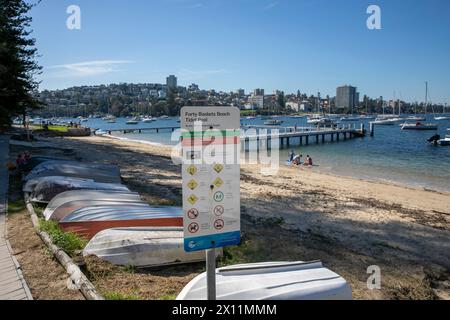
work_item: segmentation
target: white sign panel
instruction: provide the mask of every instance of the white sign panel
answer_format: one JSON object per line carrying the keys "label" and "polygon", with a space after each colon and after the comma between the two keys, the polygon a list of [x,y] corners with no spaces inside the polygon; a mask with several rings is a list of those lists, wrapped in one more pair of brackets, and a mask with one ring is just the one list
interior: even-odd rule
{"label": "white sign panel", "polygon": [[189,252],[239,244],[240,238],[240,110],[234,107],[184,107],[181,111],[182,145],[183,166],[182,166],[185,251]]}

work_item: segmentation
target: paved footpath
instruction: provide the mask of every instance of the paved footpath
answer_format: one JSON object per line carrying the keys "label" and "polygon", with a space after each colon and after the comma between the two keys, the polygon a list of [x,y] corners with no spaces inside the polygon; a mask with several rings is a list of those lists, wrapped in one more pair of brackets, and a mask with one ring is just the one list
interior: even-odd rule
{"label": "paved footpath", "polygon": [[9,155],[9,138],[0,134],[0,300],[31,300],[32,298],[30,291],[24,279],[17,260],[13,256],[11,247],[8,240],[6,238],[6,215],[8,195],[8,170],[6,165]]}

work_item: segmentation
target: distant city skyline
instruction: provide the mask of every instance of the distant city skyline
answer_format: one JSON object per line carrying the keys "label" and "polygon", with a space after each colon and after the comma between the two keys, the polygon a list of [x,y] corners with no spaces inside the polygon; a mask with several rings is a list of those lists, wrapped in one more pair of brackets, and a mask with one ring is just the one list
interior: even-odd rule
{"label": "distant city skyline", "polygon": [[[75,3],[81,10],[81,30],[66,29],[67,7],[74,2],[64,0],[56,2],[42,2],[32,10],[34,35],[39,51],[39,61],[44,67],[40,89],[62,89],[73,86],[119,83],[165,83],[167,75],[176,75],[179,85],[187,87],[194,82],[202,88],[228,92],[242,88],[248,93],[259,87],[270,93],[279,89],[291,94],[299,90],[303,93],[335,96],[337,87],[347,84],[358,87],[361,96],[383,97],[387,100],[396,98],[411,102],[424,100],[426,80],[429,84],[431,101],[435,103],[450,103],[450,64],[448,57],[450,50],[450,24],[446,14],[450,11],[450,2],[443,0],[414,0],[407,3],[399,0],[366,2],[361,0],[335,1],[319,0],[315,1],[211,0],[207,1],[177,0],[134,1],[132,8],[125,2],[90,1],[80,0]],[[382,16],[382,30],[369,30],[366,26],[368,4],[380,5]]]}

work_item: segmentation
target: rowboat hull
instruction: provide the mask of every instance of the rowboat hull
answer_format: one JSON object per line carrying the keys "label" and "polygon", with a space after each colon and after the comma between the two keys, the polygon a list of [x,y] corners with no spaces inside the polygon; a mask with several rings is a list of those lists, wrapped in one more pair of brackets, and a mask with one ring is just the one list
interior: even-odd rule
{"label": "rowboat hull", "polygon": [[[183,228],[164,227],[166,228],[125,228],[109,229],[102,231],[90,240],[83,252],[83,256],[94,255],[113,264],[138,267],[157,267],[170,265],[200,262],[205,260],[205,255],[202,251],[186,253],[184,250]],[[219,256],[222,254],[222,250],[217,248],[216,255]]]}
{"label": "rowboat hull", "polygon": [[[254,264],[238,265],[222,268],[216,270],[216,278],[217,300],[352,300],[351,288],[341,276],[324,267],[321,262],[312,262],[308,263],[300,262],[267,262]],[[206,300],[206,273],[202,273],[191,281],[178,295],[177,300]]]}

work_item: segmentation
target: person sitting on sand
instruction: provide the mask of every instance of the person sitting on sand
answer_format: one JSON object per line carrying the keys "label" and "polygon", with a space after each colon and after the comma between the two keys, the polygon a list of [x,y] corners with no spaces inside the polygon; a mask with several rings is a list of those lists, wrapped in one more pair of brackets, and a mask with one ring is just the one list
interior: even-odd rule
{"label": "person sitting on sand", "polygon": [[295,156],[292,162],[293,165],[295,165],[299,166],[301,163],[301,161],[302,155],[298,155],[296,156]]}
{"label": "person sitting on sand", "polygon": [[312,166],[313,164],[312,158],[308,155],[307,156],[304,163],[305,166]]}

